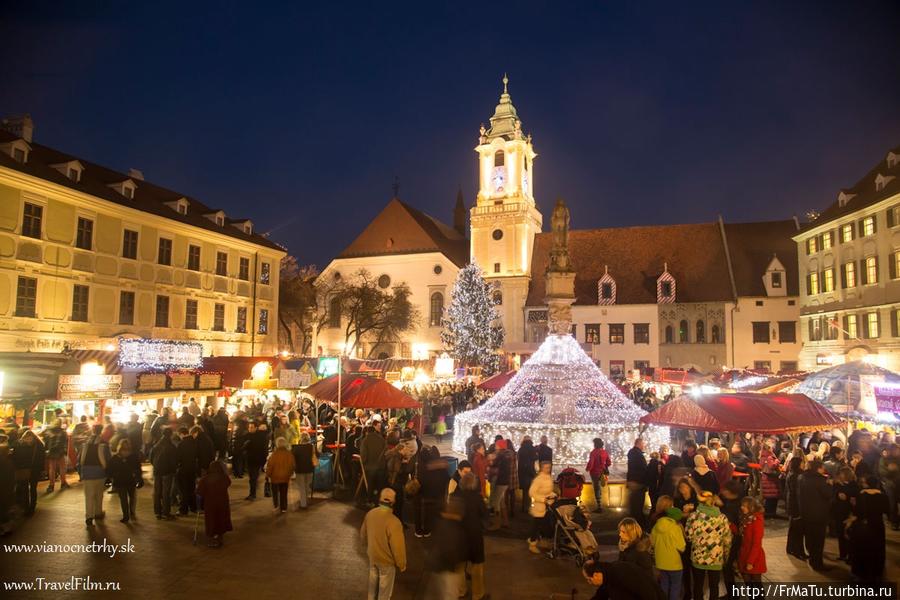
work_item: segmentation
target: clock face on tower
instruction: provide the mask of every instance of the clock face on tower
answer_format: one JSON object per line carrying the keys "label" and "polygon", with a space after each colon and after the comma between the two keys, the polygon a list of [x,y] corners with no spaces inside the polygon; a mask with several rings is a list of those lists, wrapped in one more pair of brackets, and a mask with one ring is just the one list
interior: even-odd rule
{"label": "clock face on tower", "polygon": [[506,180],[506,170],[505,166],[499,166],[493,168],[491,179],[492,188],[495,193],[500,193],[504,191]]}

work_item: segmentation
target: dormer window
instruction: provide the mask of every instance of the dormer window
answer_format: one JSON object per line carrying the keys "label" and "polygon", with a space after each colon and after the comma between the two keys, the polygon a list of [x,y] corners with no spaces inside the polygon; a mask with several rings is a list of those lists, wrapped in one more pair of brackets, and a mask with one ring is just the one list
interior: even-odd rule
{"label": "dormer window", "polygon": [[886,158],[887,167],[890,169],[897,165],[900,161],[900,155],[898,155],[893,152],[889,152]]}
{"label": "dormer window", "polygon": [[23,163],[27,163],[31,147],[25,139],[17,139],[10,142],[0,145],[3,151],[12,157],[16,162]]}
{"label": "dormer window", "polygon": [[676,296],[676,285],[675,278],[668,272],[667,263],[664,268],[664,272],[657,278],[657,303],[674,303]]}
{"label": "dormer window", "polygon": [[109,184],[109,186],[127,199],[132,199],[134,198],[137,185],[130,178],[118,183]]}
{"label": "dormer window", "polygon": [[[785,288],[786,284],[786,272],[783,264],[776,255],[770,261],[762,277],[767,296],[784,296],[788,293]],[[834,282],[834,274],[832,271],[832,285]]]}
{"label": "dormer window", "polygon": [[248,234],[248,235],[252,234],[252,223],[248,222],[244,224],[244,233]]}
{"label": "dormer window", "polygon": [[598,305],[612,305],[616,303],[616,283],[608,271],[608,267],[606,267],[605,272],[598,282]]}
{"label": "dormer window", "polygon": [[165,204],[174,210],[178,213],[182,215],[188,215],[189,202],[187,199],[182,197],[176,201],[166,202]]}
{"label": "dormer window", "polygon": [[880,174],[878,174],[875,179],[875,187],[876,191],[882,191],[885,187],[893,178],[892,176],[887,176]]}
{"label": "dormer window", "polygon": [[73,160],[67,162],[51,165],[55,169],[67,177],[67,178],[76,183],[80,181],[84,166],[77,160]]}
{"label": "dormer window", "polygon": [[224,220],[225,222],[224,216],[218,215],[217,215],[215,219],[216,224],[219,226],[224,226]]}
{"label": "dormer window", "polygon": [[223,210],[213,211],[214,212],[206,213],[204,216],[213,222],[218,226],[223,227],[225,224],[226,216]]}
{"label": "dormer window", "polygon": [[843,190],[838,193],[838,201],[839,207],[847,206],[848,202],[856,195]]}
{"label": "dormer window", "polygon": [[782,281],[782,272],[772,272],[770,275],[771,283],[772,288],[781,288],[783,284]]}
{"label": "dormer window", "polygon": [[251,235],[253,231],[253,226],[252,222],[248,219],[244,219],[242,220],[232,220],[231,225],[246,234]]}

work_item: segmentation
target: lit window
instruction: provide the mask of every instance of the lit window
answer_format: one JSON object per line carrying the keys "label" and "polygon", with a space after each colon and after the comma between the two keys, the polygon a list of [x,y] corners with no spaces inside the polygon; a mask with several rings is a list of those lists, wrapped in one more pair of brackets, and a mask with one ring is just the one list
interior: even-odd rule
{"label": "lit window", "polygon": [[823,291],[826,293],[834,291],[834,268],[829,268],[824,270],[823,287]]}
{"label": "lit window", "polygon": [[845,287],[850,288],[855,287],[856,283],[855,262],[850,261],[844,265]]}
{"label": "lit window", "polygon": [[267,262],[262,262],[260,270],[260,279],[259,283],[266,285],[270,284],[270,273],[271,265]]}
{"label": "lit window", "polygon": [[597,344],[601,343],[601,339],[600,324],[585,324],[585,342],[592,344]]}
{"label": "lit window", "polygon": [[845,334],[847,337],[847,339],[858,339],[858,322],[857,315],[853,314],[845,316]]}
{"label": "lit window", "polygon": [[832,248],[832,235],[833,235],[831,231],[822,234],[822,249],[825,250]]}
{"label": "lit window", "polygon": [[268,317],[269,313],[268,309],[260,309],[259,313],[258,334],[267,334],[268,330]]}
{"label": "lit window", "polygon": [[818,250],[818,238],[812,237],[807,240],[807,253],[810,254],[816,253]]}
{"label": "lit window", "polygon": [[236,321],[235,332],[240,333],[246,333],[247,331],[246,322],[247,324],[247,307],[238,307],[236,314]]}
{"label": "lit window", "polygon": [[818,273],[814,272],[808,274],[809,287],[808,294],[814,295],[820,293],[819,282],[819,278]]}
{"label": "lit window", "polygon": [[875,232],[875,220],[874,216],[870,216],[863,219],[863,235],[866,236],[873,235]]}
{"label": "lit window", "polygon": [[624,324],[609,324],[609,344],[624,344],[624,331],[625,327]]}
{"label": "lit window", "polygon": [[866,314],[866,326],[867,338],[873,339],[877,339],[879,336],[879,316],[877,312],[871,312]]}
{"label": "lit window", "polygon": [[893,278],[896,279],[900,276],[900,250],[893,252],[893,262],[894,266],[893,273]]}
{"label": "lit window", "polygon": [[852,224],[846,224],[841,227],[841,242],[844,243],[852,241],[853,237],[854,229]]}
{"label": "lit window", "polygon": [[873,256],[870,256],[865,259],[866,277],[866,284],[876,284],[878,281],[877,257]]}

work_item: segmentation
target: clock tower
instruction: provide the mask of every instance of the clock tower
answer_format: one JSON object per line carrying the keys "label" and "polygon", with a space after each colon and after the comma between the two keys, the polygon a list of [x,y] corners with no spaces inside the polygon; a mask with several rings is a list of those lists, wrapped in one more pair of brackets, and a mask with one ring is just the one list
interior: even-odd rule
{"label": "clock tower", "polygon": [[495,297],[505,330],[507,346],[524,341],[524,308],[531,276],[531,262],[535,235],[541,231],[542,217],[536,206],[534,198],[534,160],[537,156],[532,147],[531,136],[523,133],[522,124],[508,92],[508,77],[503,76],[503,92],[487,129],[481,126],[479,144],[475,149],[479,162],[479,189],[475,205],[470,212],[472,260],[483,270],[485,278],[496,286]]}

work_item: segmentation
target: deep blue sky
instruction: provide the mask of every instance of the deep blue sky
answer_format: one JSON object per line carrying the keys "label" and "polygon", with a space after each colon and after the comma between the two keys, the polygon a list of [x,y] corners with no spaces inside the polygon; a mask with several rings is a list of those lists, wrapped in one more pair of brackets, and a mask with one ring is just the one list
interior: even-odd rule
{"label": "deep blue sky", "polygon": [[30,112],[36,122],[35,140],[119,169],[140,168],[149,180],[196,197],[235,216],[248,216],[304,263],[323,265],[346,245],[389,200],[394,176],[401,180],[400,198],[448,222],[459,184],[469,205],[475,195],[477,128],[493,114],[504,70],[510,74],[510,94],[536,147],[536,196],[546,215],[558,195],[570,202],[574,228],[713,220],[720,213],[728,220],[776,219],[823,208],[900,142],[900,2],[799,2],[524,2],[306,3],[194,2],[82,2],[0,7],[0,113]]}

